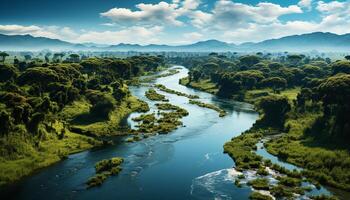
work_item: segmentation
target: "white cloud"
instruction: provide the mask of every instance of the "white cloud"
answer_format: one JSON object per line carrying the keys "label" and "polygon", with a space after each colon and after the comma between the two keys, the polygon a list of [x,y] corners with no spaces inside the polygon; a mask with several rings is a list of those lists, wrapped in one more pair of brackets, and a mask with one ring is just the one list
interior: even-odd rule
{"label": "white cloud", "polygon": [[156,25],[165,24],[180,25],[184,24],[181,21],[177,20],[178,14],[179,13],[175,11],[179,4],[170,4],[163,1],[157,4],[146,4],[142,3],[135,6],[140,10],[135,11],[125,8],[113,8],[106,12],[100,14],[101,16],[106,17],[110,19],[114,22],[118,24],[125,25]]}
{"label": "white cloud", "polygon": [[129,27],[125,29],[117,31],[105,31],[101,32],[95,31],[89,31],[80,35],[76,40],[76,42],[91,42],[103,44],[107,44],[130,43],[134,43],[143,44],[154,43],[158,43],[159,41],[158,37],[162,34],[163,27],[159,26],[149,27],[149,28],[133,26],[134,27]]}
{"label": "white cloud", "polygon": [[13,35],[23,34],[27,34],[39,31],[41,30],[41,28],[37,26],[31,25],[33,26],[29,26],[13,25],[0,25],[0,33],[4,34]]}
{"label": "white cloud", "polygon": [[0,33],[10,35],[22,35],[29,34],[36,37],[46,37],[55,39],[70,40],[78,36],[78,34],[68,27],[48,26],[39,26],[33,25],[29,26],[15,25],[0,25]]}
{"label": "white cloud", "polygon": [[346,2],[332,1],[327,3],[322,1],[319,1],[316,8],[319,11],[323,13],[334,14],[338,13],[342,13],[344,11],[349,10],[350,2]]}
{"label": "white cloud", "polygon": [[309,9],[310,11],[312,8],[312,0],[300,0],[298,4],[300,7]]}
{"label": "white cloud", "polygon": [[248,27],[250,23],[257,23],[262,24],[267,23],[271,23],[278,20],[279,17],[288,14],[299,13],[303,12],[299,6],[293,5],[287,7],[283,7],[277,4],[270,3],[266,2],[259,3],[255,6],[250,5],[241,3],[237,3],[229,0],[220,0],[216,2],[214,9],[210,12],[206,13],[202,12],[196,12],[191,15],[193,26],[204,26],[212,28],[220,29],[224,30],[228,29],[237,28]]}

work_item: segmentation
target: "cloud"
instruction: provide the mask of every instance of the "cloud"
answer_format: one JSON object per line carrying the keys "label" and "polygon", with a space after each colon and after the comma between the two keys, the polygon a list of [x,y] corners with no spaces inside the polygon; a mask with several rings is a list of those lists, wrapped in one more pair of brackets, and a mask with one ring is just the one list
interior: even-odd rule
{"label": "cloud", "polygon": [[313,9],[312,8],[312,0],[300,0],[298,4],[299,6],[303,8],[307,8],[309,10]]}
{"label": "cloud", "polygon": [[91,42],[103,44],[109,44],[128,43],[139,44],[158,43],[159,41],[158,37],[162,34],[163,27],[159,26],[150,27],[144,28],[146,27],[142,27],[132,26],[134,27],[129,27],[125,29],[117,31],[104,31],[100,32],[96,31],[89,31],[80,35],[75,41],[78,42]]}
{"label": "cloud", "polygon": [[0,33],[10,35],[22,35],[29,34],[36,37],[46,37],[55,39],[70,40],[78,36],[78,34],[70,28],[68,27],[48,26],[39,26],[33,25],[29,26],[15,25],[0,25]]}
{"label": "cloud", "polygon": [[33,26],[29,26],[13,25],[0,25],[0,33],[5,34],[11,35],[26,34],[40,31],[41,29],[40,27],[32,25]]}
{"label": "cloud", "polygon": [[350,9],[350,1],[346,2],[332,1],[327,3],[323,1],[319,1],[317,5],[316,9],[322,13],[333,14],[341,13]]}
{"label": "cloud", "polygon": [[178,14],[179,13],[175,11],[179,4],[171,4],[162,1],[157,4],[146,4],[142,3],[135,6],[140,10],[135,11],[125,8],[113,8],[105,12],[100,14],[101,16],[106,17],[118,24],[123,25],[152,25],[169,24],[178,26],[183,24],[181,21],[177,20]]}
{"label": "cloud", "polygon": [[266,2],[259,3],[255,6],[250,5],[241,3],[237,3],[229,0],[220,0],[215,3],[215,7],[212,11],[207,13],[201,12],[196,12],[189,16],[192,17],[192,22],[194,26],[204,26],[223,30],[235,28],[240,28],[249,27],[249,23],[256,23],[260,24],[271,23],[278,20],[279,17],[284,15],[303,12],[299,6],[293,5],[287,7],[283,7],[277,4],[270,3]]}

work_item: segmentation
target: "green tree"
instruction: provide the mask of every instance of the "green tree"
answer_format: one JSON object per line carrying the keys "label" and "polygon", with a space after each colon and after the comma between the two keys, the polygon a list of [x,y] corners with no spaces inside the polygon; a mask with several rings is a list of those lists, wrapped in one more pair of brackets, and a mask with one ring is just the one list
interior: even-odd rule
{"label": "green tree", "polygon": [[263,88],[264,87],[269,87],[273,89],[274,91],[281,90],[285,89],[287,86],[287,82],[284,78],[276,77],[272,77],[264,79],[260,82],[260,84]]}
{"label": "green tree", "polygon": [[250,67],[251,67],[260,62],[261,58],[259,56],[251,55],[246,55],[248,56],[243,56],[239,58],[241,65],[249,68]]}
{"label": "green tree", "polygon": [[13,66],[4,64],[0,64],[0,82],[4,82],[14,80],[17,78],[19,72],[18,72],[17,68],[16,68]]}
{"label": "green tree", "polygon": [[332,64],[332,66],[333,74],[341,73],[345,73],[350,74],[350,61],[338,61]]}
{"label": "green tree", "polygon": [[269,95],[271,96],[262,97],[259,102],[258,106],[263,112],[263,117],[261,121],[264,125],[283,127],[286,115],[286,113],[290,111],[291,107],[289,103],[287,98],[283,96]]}
{"label": "green tree", "polygon": [[0,52],[0,62],[4,63],[7,56],[9,56],[9,54],[5,52]]}

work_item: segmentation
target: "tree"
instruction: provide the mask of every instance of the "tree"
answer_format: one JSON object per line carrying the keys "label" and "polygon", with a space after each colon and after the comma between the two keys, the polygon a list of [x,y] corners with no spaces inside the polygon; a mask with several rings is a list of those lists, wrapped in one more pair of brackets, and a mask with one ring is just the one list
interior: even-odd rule
{"label": "tree", "polygon": [[18,71],[15,67],[8,65],[4,64],[0,64],[0,82],[6,82],[4,81],[14,80],[16,79],[18,75]]}
{"label": "tree", "polygon": [[[318,92],[319,96],[323,102],[324,114],[324,120],[328,122],[322,124],[329,124],[329,132],[333,134],[342,136],[339,140],[350,139],[350,104],[349,106],[350,98],[350,75],[346,74],[338,75],[330,77],[323,81],[318,88]],[[329,120],[333,118],[334,116],[335,120]]]}
{"label": "tree", "polygon": [[346,60],[350,60],[350,55],[348,55],[346,56],[345,57]]}
{"label": "tree", "polygon": [[293,66],[297,66],[303,58],[303,56],[301,55],[288,55],[287,57],[287,61]]}
{"label": "tree", "polygon": [[75,63],[78,63],[80,60],[80,56],[77,54],[70,54],[69,56],[71,61]]}
{"label": "tree", "polygon": [[269,95],[271,96],[262,97],[258,104],[258,107],[263,110],[263,117],[260,122],[261,124],[277,127],[283,127],[286,113],[290,111],[291,107],[289,103],[287,98],[283,96]]}
{"label": "tree", "polygon": [[110,65],[111,69],[118,74],[118,76],[123,78],[128,79],[131,77],[131,65],[128,61],[124,60],[114,60]]}
{"label": "tree", "polygon": [[350,74],[350,61],[338,61],[332,64],[332,66],[333,74],[341,73],[345,73]]}
{"label": "tree", "polygon": [[12,125],[12,121],[10,115],[7,111],[3,110],[1,111],[0,112],[0,122],[1,120],[0,127],[0,134],[3,135],[8,134]]}
{"label": "tree", "polygon": [[5,58],[10,55],[5,52],[0,52],[0,62],[4,63],[5,62]]}
{"label": "tree", "polygon": [[48,86],[49,83],[56,82],[60,79],[59,78],[57,74],[54,70],[48,68],[40,67],[33,67],[35,68],[30,68],[28,69],[23,73],[19,76],[18,81],[21,84],[37,84],[44,88]]}
{"label": "tree", "polygon": [[52,54],[53,53],[49,52],[45,54],[45,62],[48,63],[50,62],[50,57]]}
{"label": "tree", "polygon": [[259,63],[261,58],[258,56],[253,55],[249,55],[247,56],[243,56],[239,58],[241,65],[249,68],[250,67],[254,66],[255,64]]}
{"label": "tree", "polygon": [[263,79],[260,84],[263,87],[269,87],[273,89],[275,91],[286,88],[287,84],[287,82],[284,78],[276,77],[272,77],[264,79]]}
{"label": "tree", "polygon": [[53,57],[53,61],[56,62],[60,62],[64,56],[64,54],[62,53],[54,53]]}
{"label": "tree", "polygon": [[25,60],[28,61],[32,59],[32,56],[28,54],[27,54],[25,55],[24,56]]}

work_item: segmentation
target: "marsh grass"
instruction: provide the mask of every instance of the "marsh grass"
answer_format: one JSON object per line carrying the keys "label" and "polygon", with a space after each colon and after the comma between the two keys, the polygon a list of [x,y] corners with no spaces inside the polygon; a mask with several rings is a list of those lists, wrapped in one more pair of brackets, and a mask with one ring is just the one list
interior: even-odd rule
{"label": "marsh grass", "polygon": [[189,102],[191,104],[197,105],[201,107],[210,109],[214,110],[219,113],[219,117],[223,117],[226,116],[227,112],[226,114],[226,111],[218,107],[211,104],[201,102],[201,101],[194,100],[190,99]]}
{"label": "marsh grass", "polygon": [[155,85],[155,87],[156,87],[162,91],[165,92],[172,94],[175,94],[179,96],[183,96],[188,98],[191,99],[198,99],[199,97],[198,95],[194,95],[188,94],[174,90],[170,89],[163,85],[159,84]]}

